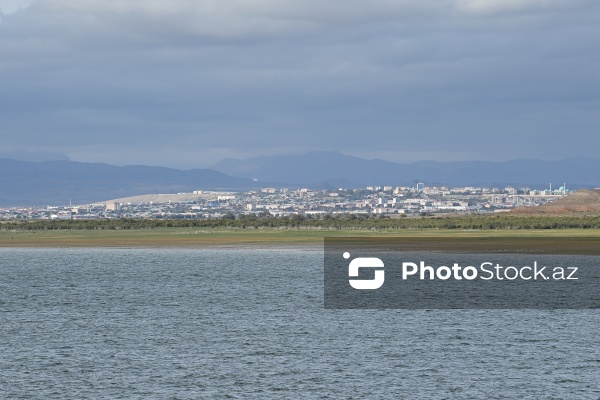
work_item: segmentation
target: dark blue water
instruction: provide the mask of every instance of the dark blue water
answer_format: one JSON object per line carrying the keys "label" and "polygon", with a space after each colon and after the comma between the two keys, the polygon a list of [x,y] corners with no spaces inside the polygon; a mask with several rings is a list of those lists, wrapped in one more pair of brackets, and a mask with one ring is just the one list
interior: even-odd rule
{"label": "dark blue water", "polygon": [[296,398],[340,399],[474,399],[600,399],[600,310],[385,310],[324,310],[322,251],[316,250],[199,249],[0,249],[0,399],[63,399],[67,398],[160,399],[237,398],[241,399]]}

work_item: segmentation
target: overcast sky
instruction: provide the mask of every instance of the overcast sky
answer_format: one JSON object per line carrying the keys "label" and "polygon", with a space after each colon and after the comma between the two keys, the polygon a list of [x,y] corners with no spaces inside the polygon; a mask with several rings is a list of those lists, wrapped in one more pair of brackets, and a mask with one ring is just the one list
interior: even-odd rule
{"label": "overcast sky", "polygon": [[346,154],[404,162],[420,160],[508,160],[518,158],[558,159],[577,156],[598,157],[600,139],[600,0],[589,0],[180,0],[0,0],[0,151],[18,150],[64,152],[74,160],[129,164],[151,164],[186,168],[207,166],[225,157],[244,158],[257,155],[283,154],[317,150],[338,150]]}

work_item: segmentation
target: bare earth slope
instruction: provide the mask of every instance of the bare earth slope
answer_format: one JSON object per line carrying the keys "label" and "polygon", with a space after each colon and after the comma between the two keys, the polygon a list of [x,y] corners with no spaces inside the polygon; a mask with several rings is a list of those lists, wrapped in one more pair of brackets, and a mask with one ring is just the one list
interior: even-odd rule
{"label": "bare earth slope", "polygon": [[228,195],[233,194],[228,192],[206,192],[208,193],[198,194],[183,193],[177,194],[150,194],[134,196],[109,200],[101,202],[102,203],[118,202],[122,204],[131,203],[137,204],[148,203],[157,203],[180,202],[191,202],[205,200],[217,200],[219,195]]}
{"label": "bare earth slope", "polygon": [[512,211],[513,213],[530,214],[552,214],[578,212],[600,212],[600,189],[588,190],[589,189],[584,189],[575,192],[563,198],[550,203],[535,207],[520,207]]}

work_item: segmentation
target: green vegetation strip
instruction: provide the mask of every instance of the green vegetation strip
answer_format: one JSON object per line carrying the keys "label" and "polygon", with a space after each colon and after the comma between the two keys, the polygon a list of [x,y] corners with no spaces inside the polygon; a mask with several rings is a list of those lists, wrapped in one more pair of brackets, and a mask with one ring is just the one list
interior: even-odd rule
{"label": "green vegetation strip", "polygon": [[322,245],[324,237],[386,237],[396,250],[458,252],[558,254],[581,254],[600,255],[600,229],[520,230],[460,230],[452,229],[362,230],[268,229],[242,229],[220,228],[216,229],[172,228],[113,230],[102,229],[90,230],[75,229],[61,230],[0,230],[0,247],[177,247],[268,246],[301,247],[307,246],[318,247]]}
{"label": "green vegetation strip", "polygon": [[289,217],[274,217],[269,215],[257,216],[253,214],[236,216],[229,214],[219,219],[176,219],[172,220],[154,219],[117,219],[95,220],[47,220],[25,221],[8,221],[0,224],[0,230],[119,230],[171,228],[228,229],[271,229],[378,230],[432,229],[453,230],[478,229],[501,230],[505,229],[518,230],[541,229],[600,229],[600,214],[528,215],[502,213],[490,215],[458,215],[441,217],[433,216],[393,218],[371,215],[326,215],[319,217],[296,215]]}

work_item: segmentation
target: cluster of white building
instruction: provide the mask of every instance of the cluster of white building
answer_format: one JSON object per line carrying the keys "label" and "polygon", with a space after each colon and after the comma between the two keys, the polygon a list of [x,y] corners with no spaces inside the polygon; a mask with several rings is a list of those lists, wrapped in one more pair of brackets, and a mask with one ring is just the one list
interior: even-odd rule
{"label": "cluster of white building", "polygon": [[506,211],[519,206],[536,206],[564,196],[569,193],[564,185],[554,190],[506,187],[502,188],[425,186],[421,182],[412,187],[369,186],[364,189],[315,190],[307,188],[292,189],[286,188],[270,188],[237,193],[214,193],[197,190],[193,194],[204,194],[203,198],[197,198],[193,201],[134,203],[109,202],[79,206],[0,209],[0,219],[84,219],[107,218],[216,218],[229,214],[247,214],[283,216],[298,214],[309,216],[319,216],[327,214],[373,214],[394,216],[442,213],[478,213]]}

